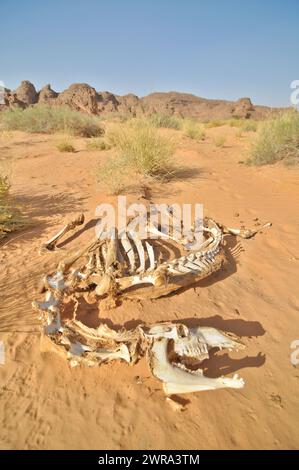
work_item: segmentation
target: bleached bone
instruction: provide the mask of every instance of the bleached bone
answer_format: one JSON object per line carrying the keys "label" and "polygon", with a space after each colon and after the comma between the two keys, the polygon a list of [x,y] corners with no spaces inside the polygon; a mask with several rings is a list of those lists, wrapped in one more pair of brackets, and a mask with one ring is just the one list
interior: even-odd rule
{"label": "bleached bone", "polygon": [[[185,238],[178,239],[176,234],[171,235],[164,233],[164,229],[148,223],[148,232],[161,238],[162,246],[164,240],[168,240],[180,251],[183,256],[165,261],[159,261],[163,257],[158,247],[154,250],[152,240],[140,240],[132,228],[132,220],[129,228],[123,230],[119,235],[115,228],[104,238],[95,238],[89,245],[63,261],[58,265],[58,270],[68,277],[70,269],[77,261],[85,255],[89,255],[89,261],[82,271],[86,275],[85,280],[82,276],[82,287],[79,282],[75,283],[80,288],[88,289],[88,277],[91,285],[96,284],[96,294],[102,297],[109,294],[121,295],[131,298],[157,298],[201,280],[220,269],[225,259],[222,247],[223,232],[242,236],[247,238],[270,224],[266,224],[257,231],[232,229],[217,225],[212,219],[205,219],[201,230],[206,238],[199,247],[189,240]],[[172,217],[171,211],[166,209],[170,221]],[[197,228],[195,223],[191,232],[195,234]],[[174,220],[171,225],[178,225],[178,221]],[[187,253],[182,253],[182,245]]]}
{"label": "bleached bone", "polygon": [[136,248],[138,253],[140,266],[139,267],[135,272],[142,273],[145,271],[145,252],[142,243],[140,239],[136,237],[135,240],[134,238]]}
{"label": "bleached bone", "polygon": [[251,238],[255,235],[260,232],[265,228],[270,228],[273,224],[269,222],[264,224],[260,227],[256,229],[236,229],[227,227],[223,225],[221,225],[221,227],[223,231],[223,233],[226,233],[238,236],[245,239]]}
{"label": "bleached bone", "polygon": [[[63,349],[72,366],[82,363],[90,366],[113,360],[123,360],[129,363],[134,363],[145,354],[152,372],[154,376],[163,382],[163,389],[167,395],[185,393],[222,388],[242,388],[245,382],[236,375],[232,378],[223,377],[212,379],[204,376],[201,369],[193,370],[188,368],[185,358],[200,361],[208,358],[208,350],[215,347],[235,349],[241,345],[234,336],[233,340],[225,334],[213,328],[204,327],[190,328],[183,324],[159,323],[152,325],[140,325],[132,330],[121,330],[117,331],[104,324],[95,329],[88,327],[76,319],[60,321],[59,303],[55,303],[56,321],[49,324],[49,319],[53,314],[51,301],[49,305],[39,304],[40,309],[47,310],[49,314],[48,319],[43,318],[44,328],[44,333],[49,336],[54,343]],[[171,361],[171,349],[176,354]]]}
{"label": "bleached bone", "polygon": [[85,219],[83,214],[81,214],[78,216],[73,220],[68,223],[55,235],[49,240],[42,245],[42,251],[47,250],[51,251],[55,250],[56,246],[58,242],[65,234],[79,226],[83,224]]}
{"label": "bleached bone", "polygon": [[125,235],[127,234],[122,234],[121,239],[121,243],[125,252],[128,257],[129,262],[130,266],[130,271],[132,274],[135,270],[135,258],[133,248],[131,242],[127,236]]}
{"label": "bleached bone", "polygon": [[227,349],[231,350],[236,349],[236,350],[240,349],[244,349],[244,346],[239,340],[236,336],[231,333],[228,337],[228,335],[214,328],[210,327],[201,327],[197,328],[192,328],[190,331],[191,335],[197,336],[201,335],[208,346],[209,349],[216,347],[220,349]]}
{"label": "bleached bone", "polygon": [[[207,241],[200,246],[198,251],[189,252],[193,260],[184,256],[177,259],[163,262],[159,262],[159,252],[155,253],[151,241],[145,240],[144,244],[134,233],[124,231],[118,236],[115,230],[115,236],[107,240],[95,238],[91,243],[78,252],[59,263],[57,272],[61,272],[68,279],[71,267],[81,258],[86,255],[90,258],[83,271],[86,275],[81,277],[83,283],[82,288],[87,288],[88,279],[97,286],[95,290],[96,294],[102,297],[112,292],[132,298],[142,298],[146,297],[157,298],[204,278],[221,267],[224,259],[220,249],[222,238],[221,230],[214,221],[208,220],[203,230],[210,235]],[[80,289],[80,279],[78,275],[76,285]],[[119,242],[125,253],[124,258],[119,247]],[[159,229],[155,229],[155,233],[160,233]],[[134,290],[129,289],[134,286]]]}
{"label": "bleached bone", "polygon": [[199,391],[212,390],[222,388],[242,388],[244,385],[244,380],[240,378],[236,375],[232,378],[221,377],[212,379],[204,376],[202,370],[200,369],[194,373],[189,373],[185,370],[172,365],[169,361],[167,355],[167,351],[168,341],[164,337],[154,342],[149,354],[150,367],[153,375],[163,382],[163,386],[164,390],[167,395],[189,393]]}
{"label": "bleached bone", "polygon": [[92,358],[95,357],[99,363],[105,362],[109,362],[115,360],[123,360],[126,362],[130,363],[131,360],[128,348],[125,344],[121,344],[113,350],[102,348],[92,351],[90,347],[84,345],[77,341],[77,342],[71,344],[71,346],[68,352],[68,358],[71,359],[76,356],[83,357],[83,359],[88,360],[89,353],[92,352]]}
{"label": "bleached bone", "polygon": [[155,262],[154,251],[152,245],[146,241],[145,244],[147,251],[149,259],[150,265],[148,269],[148,271],[153,271],[155,268]]}

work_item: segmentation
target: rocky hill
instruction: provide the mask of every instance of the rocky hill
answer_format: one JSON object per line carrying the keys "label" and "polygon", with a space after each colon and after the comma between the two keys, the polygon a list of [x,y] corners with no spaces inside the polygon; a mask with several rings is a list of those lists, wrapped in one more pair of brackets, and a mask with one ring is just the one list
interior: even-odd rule
{"label": "rocky hill", "polygon": [[22,81],[19,87],[14,91],[5,88],[5,104],[0,106],[3,109],[18,107],[25,108],[29,106],[42,104],[59,105],[66,105],[73,109],[85,112],[90,114],[107,116],[113,114],[138,116],[159,113],[184,117],[193,117],[205,121],[216,119],[245,118],[262,119],[272,112],[278,112],[277,108],[253,105],[250,98],[240,98],[237,102],[205,99],[191,94],[175,92],[161,93],[153,93],[141,98],[133,94],[119,96],[106,91],[97,91],[92,87],[84,83],[73,84],[61,93],[56,93],[48,84],[38,92],[30,81]]}

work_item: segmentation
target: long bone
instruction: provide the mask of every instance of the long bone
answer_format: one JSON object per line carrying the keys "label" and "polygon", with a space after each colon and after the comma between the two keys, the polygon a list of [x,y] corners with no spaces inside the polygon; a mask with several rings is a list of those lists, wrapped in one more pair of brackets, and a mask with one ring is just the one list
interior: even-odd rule
{"label": "long bone", "polygon": [[83,224],[85,219],[83,214],[80,214],[74,219],[68,223],[55,235],[52,238],[45,242],[42,246],[41,251],[45,250],[54,251],[58,242],[65,234],[79,226]]}
{"label": "long bone", "polygon": [[247,229],[243,228],[239,229],[231,228],[225,226],[221,224],[218,224],[221,228],[224,234],[231,234],[246,239],[252,238],[252,237],[266,228],[270,228],[273,224],[270,222],[264,224],[260,227],[256,229]]}

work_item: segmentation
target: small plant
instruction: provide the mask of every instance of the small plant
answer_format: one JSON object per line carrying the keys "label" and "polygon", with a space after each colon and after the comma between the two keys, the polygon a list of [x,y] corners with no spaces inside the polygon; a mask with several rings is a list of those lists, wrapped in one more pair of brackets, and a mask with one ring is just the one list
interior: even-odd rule
{"label": "small plant", "polygon": [[190,138],[197,141],[202,141],[204,140],[206,136],[205,131],[203,126],[192,120],[186,120],[183,127],[185,135]]}
{"label": "small plant", "polygon": [[149,121],[154,127],[161,128],[167,128],[179,130],[181,127],[181,123],[180,119],[176,117],[158,113],[155,113],[150,116]]}
{"label": "small plant", "polygon": [[270,164],[282,160],[286,160],[286,163],[289,162],[299,161],[299,114],[296,110],[282,114],[276,118],[265,122],[261,124],[258,131],[256,140],[252,146],[250,158],[247,163],[258,165]]}
{"label": "small plant", "polygon": [[95,137],[88,140],[86,145],[88,149],[93,150],[107,150],[111,148],[110,146],[104,139]]}
{"label": "small plant", "polygon": [[226,142],[226,136],[222,135],[214,137],[214,142],[216,146],[216,147],[223,148]]}
{"label": "small plant", "polygon": [[56,148],[61,152],[67,152],[71,153],[75,152],[75,149],[72,143],[69,139],[64,139],[57,143]]}
{"label": "small plant", "polygon": [[90,137],[102,135],[103,131],[98,118],[72,110],[68,107],[59,106],[37,105],[23,110],[18,108],[1,112],[1,124],[4,130],[19,130],[34,133],[50,133],[65,132],[73,135],[85,137]]}

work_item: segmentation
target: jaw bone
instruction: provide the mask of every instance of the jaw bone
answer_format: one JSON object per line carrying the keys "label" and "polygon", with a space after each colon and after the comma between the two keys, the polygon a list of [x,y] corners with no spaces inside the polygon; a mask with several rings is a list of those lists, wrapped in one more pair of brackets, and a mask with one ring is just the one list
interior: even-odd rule
{"label": "jaw bone", "polygon": [[163,382],[163,389],[167,395],[180,394],[224,388],[242,388],[244,385],[244,380],[240,378],[235,374],[233,378],[221,377],[212,379],[204,376],[202,370],[199,369],[195,372],[190,372],[184,367],[179,367],[170,363],[167,355],[168,342],[166,338],[162,338],[153,342],[153,345],[149,353],[149,361],[151,370],[154,376]]}

